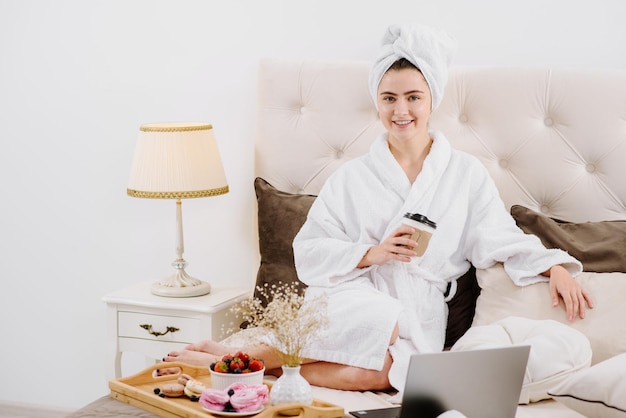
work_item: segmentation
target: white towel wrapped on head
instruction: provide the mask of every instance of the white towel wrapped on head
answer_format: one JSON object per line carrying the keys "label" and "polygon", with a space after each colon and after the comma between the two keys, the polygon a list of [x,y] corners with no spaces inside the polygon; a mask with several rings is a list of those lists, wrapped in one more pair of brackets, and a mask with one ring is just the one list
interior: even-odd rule
{"label": "white towel wrapped on head", "polygon": [[369,80],[369,87],[374,103],[377,108],[377,94],[378,86],[384,74],[394,62],[401,58],[407,59],[421,71],[429,86],[432,98],[432,110],[436,109],[442,100],[448,76],[448,69],[453,55],[456,50],[456,41],[446,33],[424,25],[390,25],[383,38],[381,51],[370,71]]}

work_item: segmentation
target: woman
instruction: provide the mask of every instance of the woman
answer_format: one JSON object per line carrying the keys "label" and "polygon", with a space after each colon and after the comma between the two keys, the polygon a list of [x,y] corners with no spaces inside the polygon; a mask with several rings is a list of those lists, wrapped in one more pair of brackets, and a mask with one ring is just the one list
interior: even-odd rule
{"label": "woman", "polygon": [[[592,307],[592,299],[571,277],[582,270],[582,264],[563,251],[545,248],[536,237],[522,233],[506,210],[487,171],[476,158],[452,148],[442,133],[429,130],[428,122],[431,114],[441,101],[454,42],[444,34],[423,26],[393,26],[386,32],[381,53],[370,72],[370,91],[386,132],[374,142],[368,154],[346,163],[327,180],[294,242],[295,263],[300,279],[308,285],[307,298],[323,292],[329,295],[330,325],[326,342],[308,350],[301,372],[311,384],[347,390],[402,390],[411,353],[439,351],[443,348],[447,315],[446,297],[454,296],[456,280],[472,265],[484,269],[500,261],[515,284],[522,286],[549,280],[553,306],[563,300],[569,320],[584,318],[586,306]],[[410,248],[418,243],[406,237],[415,231],[400,221],[406,212],[421,214],[436,222],[437,226],[422,259]],[[204,342],[170,354],[166,360],[207,362],[207,353],[216,356],[232,351],[213,342]],[[268,370],[281,366],[268,347],[247,347],[248,352],[265,360]]]}

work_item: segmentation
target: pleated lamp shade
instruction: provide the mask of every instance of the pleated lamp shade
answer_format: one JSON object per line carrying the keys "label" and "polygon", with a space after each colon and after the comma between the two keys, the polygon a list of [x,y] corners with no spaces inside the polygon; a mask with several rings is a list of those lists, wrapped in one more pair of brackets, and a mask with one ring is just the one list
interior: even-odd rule
{"label": "pleated lamp shade", "polygon": [[212,125],[198,122],[180,122],[176,123],[158,123],[141,125],[127,190],[128,195],[141,198],[172,199],[194,198],[221,195],[229,191],[227,182],[214,134]]}

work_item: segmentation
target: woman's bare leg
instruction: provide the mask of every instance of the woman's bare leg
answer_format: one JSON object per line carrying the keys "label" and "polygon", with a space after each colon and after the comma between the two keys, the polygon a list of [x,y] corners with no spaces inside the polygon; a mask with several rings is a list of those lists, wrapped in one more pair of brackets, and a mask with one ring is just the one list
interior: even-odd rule
{"label": "woman's bare leg", "polygon": [[[387,352],[385,358],[383,367],[380,371],[339,364],[324,362],[311,362],[302,365],[301,373],[307,380],[312,385],[344,390],[387,390],[391,388],[388,376],[393,360],[389,352]],[[399,329],[397,323],[392,332],[389,343],[390,347],[399,337]]]}
{"label": "woman's bare leg", "polygon": [[[355,390],[359,391],[374,390],[387,390],[392,388],[388,376],[393,360],[389,352],[387,352],[385,358],[383,367],[380,371],[327,362],[308,360],[304,361],[301,368],[301,373],[311,385],[343,390]],[[399,336],[399,329],[396,324],[390,338],[389,345],[393,345]],[[280,369],[270,370],[270,373],[278,376],[282,373]]]}
{"label": "woman's bare leg", "polygon": [[[344,390],[386,390],[391,388],[388,377],[388,373],[393,362],[389,352],[387,352],[382,370],[378,371],[351,366],[308,359],[303,359],[301,373],[307,380],[312,385]],[[214,341],[206,340],[186,346],[182,351],[172,351],[162,360],[167,362],[176,361],[199,366],[207,366],[220,359],[226,354],[233,354],[239,351],[245,352],[253,357],[263,359],[266,369],[266,374],[280,376],[282,363],[272,347],[265,345],[258,345],[245,348],[227,347]],[[399,336],[399,330],[396,324],[389,340],[391,346]]]}
{"label": "woman's bare leg", "polygon": [[[387,375],[391,364],[391,356],[387,354],[383,370],[379,371],[332,363],[305,359],[300,372],[307,380],[312,385],[345,390],[384,390],[390,387]],[[233,354],[238,351],[243,351],[254,357],[263,359],[266,367],[266,374],[280,377],[282,363],[270,346],[260,345],[242,349],[232,348],[226,348],[214,342],[204,341],[189,346],[182,350],[170,352],[163,360],[167,362],[175,361],[198,366],[207,366],[221,359],[224,354]],[[160,375],[178,373],[177,369],[162,369],[158,371]]]}
{"label": "woman's bare leg", "polygon": [[351,366],[325,362],[316,362],[302,365],[301,373],[310,384],[334,389],[363,391],[370,390],[387,390],[391,388],[388,375],[392,362],[391,356],[387,352],[383,369],[379,371]]}

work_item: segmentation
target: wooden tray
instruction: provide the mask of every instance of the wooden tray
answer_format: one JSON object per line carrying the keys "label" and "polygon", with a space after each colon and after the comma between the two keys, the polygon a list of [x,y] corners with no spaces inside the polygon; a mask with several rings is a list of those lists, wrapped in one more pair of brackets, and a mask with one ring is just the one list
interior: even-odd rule
{"label": "wooden tray", "polygon": [[[197,367],[177,362],[170,362],[156,364],[134,375],[109,381],[110,394],[111,398],[135,406],[164,418],[174,418],[178,417],[193,418],[204,418],[221,415],[211,413],[204,410],[198,402],[192,402],[186,395],[179,398],[162,398],[154,393],[154,389],[166,383],[175,382],[182,372],[204,383],[207,387],[211,387],[211,380],[209,371],[207,367]],[[345,409],[336,405],[316,399],[314,399],[312,405],[308,405],[296,403],[272,406],[268,403],[263,411],[251,417],[258,418],[267,418],[280,417],[285,415],[306,418],[343,418]],[[158,369],[171,368],[179,368],[179,373],[162,376],[155,376],[154,372]],[[270,388],[271,382],[263,382]]]}

